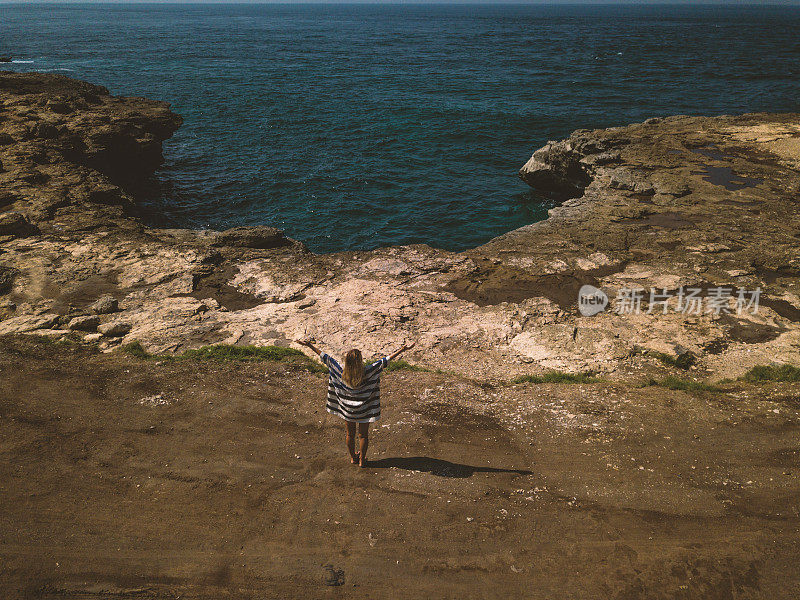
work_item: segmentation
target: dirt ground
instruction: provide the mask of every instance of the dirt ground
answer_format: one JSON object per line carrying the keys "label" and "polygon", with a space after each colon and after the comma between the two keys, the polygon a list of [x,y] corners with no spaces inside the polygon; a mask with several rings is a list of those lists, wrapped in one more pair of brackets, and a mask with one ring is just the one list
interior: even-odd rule
{"label": "dirt ground", "polygon": [[369,469],[352,467],[345,453],[342,422],[324,412],[325,375],[282,363],[157,362],[21,337],[0,337],[0,597],[5,598],[371,598],[726,598],[800,598],[800,384],[727,385],[724,392],[687,392],[609,383],[490,385],[442,374],[402,371],[383,375],[383,418],[372,429]]}

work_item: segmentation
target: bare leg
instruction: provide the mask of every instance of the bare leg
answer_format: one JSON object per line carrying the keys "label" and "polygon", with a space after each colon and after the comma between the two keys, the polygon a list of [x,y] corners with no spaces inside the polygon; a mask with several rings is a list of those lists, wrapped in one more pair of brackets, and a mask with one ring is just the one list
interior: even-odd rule
{"label": "bare leg", "polygon": [[359,464],[362,468],[368,465],[366,457],[369,441],[368,435],[369,431],[369,423],[358,423],[359,451]]}
{"label": "bare leg", "polygon": [[348,451],[350,455],[352,464],[359,464],[359,458],[355,451],[355,443],[356,427],[356,423],[347,421],[346,424],[347,428],[346,435],[346,440]]}

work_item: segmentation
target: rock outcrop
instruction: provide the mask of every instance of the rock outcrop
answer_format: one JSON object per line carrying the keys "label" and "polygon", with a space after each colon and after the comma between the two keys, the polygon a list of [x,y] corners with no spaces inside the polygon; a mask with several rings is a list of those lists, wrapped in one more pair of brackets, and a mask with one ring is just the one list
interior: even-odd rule
{"label": "rock outcrop", "polygon": [[[756,363],[800,362],[800,115],[753,114],[734,117],[671,117],[609,130],[579,131],[536,152],[520,173],[523,179],[558,203],[545,221],[515,230],[471,251],[454,253],[419,245],[316,256],[272,227],[238,228],[223,232],[147,228],[136,216],[139,188],[162,162],[161,144],[182,122],[166,104],[145,99],[112,97],[104,88],[54,75],[0,73],[0,333],[35,331],[57,336],[79,331],[105,349],[136,339],[153,352],[176,352],[211,343],[287,345],[296,337],[314,336],[335,351],[358,345],[368,356],[384,352],[412,337],[419,343],[409,360],[492,379],[551,369],[600,371],[624,378],[662,367],[652,353],[693,355],[696,373],[733,377]],[[578,312],[578,291],[589,284],[609,296],[608,309],[588,318]],[[696,288],[704,303],[698,313],[675,311],[678,294]],[[760,290],[759,312],[737,311],[737,290]],[[642,290],[638,311],[622,311],[619,300],[636,288]],[[709,295],[730,288],[723,311],[707,310]],[[665,313],[659,296],[649,297],[652,288],[673,298]]]}

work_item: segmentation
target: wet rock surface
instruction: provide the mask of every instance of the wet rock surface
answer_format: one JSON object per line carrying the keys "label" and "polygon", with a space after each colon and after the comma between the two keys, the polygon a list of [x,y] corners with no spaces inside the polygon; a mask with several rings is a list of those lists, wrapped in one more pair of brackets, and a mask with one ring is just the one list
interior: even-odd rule
{"label": "wet rock surface", "polygon": [[[37,326],[39,314],[55,314],[66,319],[111,311],[91,308],[102,298],[115,300],[114,320],[131,325],[127,333],[105,340],[108,348],[137,339],[150,352],[177,352],[208,343],[289,345],[297,337],[315,337],[336,352],[358,345],[367,356],[387,352],[407,339],[419,340],[408,361],[491,379],[550,370],[593,371],[620,378],[662,366],[637,347],[674,355],[690,350],[698,359],[691,372],[701,376],[734,377],[756,364],[775,362],[800,363],[800,149],[800,115],[757,114],[732,117],[670,117],[608,130],[579,131],[536,152],[520,174],[543,194],[560,201],[547,220],[507,233],[472,251],[454,253],[419,245],[317,256],[272,227],[236,228],[223,232],[148,228],[136,216],[138,186],[162,163],[161,144],[182,122],[164,103],[138,98],[113,98],[104,88],[54,75],[1,73],[0,78],[0,176],[2,207],[0,245],[0,291],[8,301],[0,326],[13,331]],[[665,315],[650,291],[677,293],[692,286],[706,296],[717,288],[731,289],[725,310],[678,313],[672,306]],[[602,290],[609,296],[608,309],[592,317],[580,316],[577,295],[585,284]],[[737,292],[760,289],[759,313],[736,311]],[[642,289],[638,315],[620,312],[617,299],[628,289]]]}

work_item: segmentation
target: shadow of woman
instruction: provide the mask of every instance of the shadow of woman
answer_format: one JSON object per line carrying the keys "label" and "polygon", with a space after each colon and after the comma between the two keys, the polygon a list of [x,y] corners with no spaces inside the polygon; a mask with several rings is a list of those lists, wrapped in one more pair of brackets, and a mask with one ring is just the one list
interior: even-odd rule
{"label": "shadow of woman", "polygon": [[368,461],[368,468],[396,468],[413,471],[427,472],[439,477],[466,478],[470,477],[476,472],[499,473],[511,473],[519,475],[532,475],[533,471],[516,469],[507,469],[466,465],[429,457],[394,457]]}

